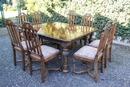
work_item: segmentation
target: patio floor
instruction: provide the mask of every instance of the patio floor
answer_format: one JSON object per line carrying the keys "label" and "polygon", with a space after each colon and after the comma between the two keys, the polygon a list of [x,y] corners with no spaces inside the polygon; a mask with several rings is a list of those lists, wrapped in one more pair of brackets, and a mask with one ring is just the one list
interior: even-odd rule
{"label": "patio floor", "polygon": [[[32,77],[29,73],[29,68],[27,67],[25,71],[23,71],[21,66],[21,62],[17,62],[17,66],[14,66],[13,62],[13,58],[12,49],[10,41],[6,28],[0,28],[0,49],[1,47],[0,54],[0,87],[130,87],[130,47],[114,44],[113,43],[112,63],[108,62],[107,68],[104,69],[104,73],[100,73],[100,69],[98,72],[98,77],[99,75],[98,82],[99,83],[95,83],[95,81],[86,73],[80,74],[73,76],[72,73],[72,56],[73,54],[77,49],[70,50],[69,61],[69,73],[65,73],[57,71],[49,71],[48,75],[46,76],[45,81],[44,83],[41,83],[41,74],[40,70],[38,71],[33,71],[33,73]],[[77,61],[76,60],[78,67],[77,69],[84,69],[86,68],[82,65],[82,61]],[[55,59],[46,64],[47,67],[53,66],[53,63],[55,66],[55,61],[56,61]],[[41,64],[34,62],[33,67],[38,66]],[[21,54],[17,52],[17,58],[21,58]]]}

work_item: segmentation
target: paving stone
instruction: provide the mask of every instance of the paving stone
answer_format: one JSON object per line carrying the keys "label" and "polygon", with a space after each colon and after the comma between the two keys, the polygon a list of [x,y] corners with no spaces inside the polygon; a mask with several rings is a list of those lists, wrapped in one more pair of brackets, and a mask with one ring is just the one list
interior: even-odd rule
{"label": "paving stone", "polygon": [[[99,75],[98,82],[99,83],[95,83],[95,81],[86,73],[80,74],[73,76],[72,73],[72,56],[73,54],[78,48],[77,49],[69,50],[70,51],[69,60],[69,67],[70,71],[69,73],[65,73],[57,71],[49,71],[48,75],[46,76],[45,81],[44,83],[41,83],[41,74],[40,70],[38,71],[33,71],[33,75],[32,76],[29,74],[29,70],[28,66],[24,72],[22,69],[22,67],[20,62],[17,62],[17,66],[14,66],[13,61],[12,47],[11,46],[10,39],[7,32],[6,28],[1,28],[3,29],[0,29],[0,69],[0,87],[130,87],[130,67],[129,69],[130,63],[130,47],[116,44],[113,44],[112,62],[108,62],[107,66],[108,67],[104,69],[104,73],[100,73],[100,71],[98,71],[98,77]],[[79,66],[77,66],[77,69],[85,69],[85,67],[81,65],[82,63],[82,61],[76,61]],[[51,65],[55,66],[55,64],[56,60],[53,60],[46,64],[47,67],[50,67]],[[17,52],[17,57],[21,58],[21,54]],[[39,63],[33,63],[35,67],[36,66],[40,66]]]}

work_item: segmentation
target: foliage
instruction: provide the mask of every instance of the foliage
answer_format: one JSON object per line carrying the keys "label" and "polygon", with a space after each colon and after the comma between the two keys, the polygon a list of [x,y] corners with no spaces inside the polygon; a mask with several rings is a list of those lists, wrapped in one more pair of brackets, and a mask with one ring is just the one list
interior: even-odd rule
{"label": "foliage", "polygon": [[94,16],[93,28],[94,27],[98,28],[98,29],[96,37],[99,38],[102,31],[104,27],[108,21],[110,21],[112,20],[108,18],[101,15],[102,14],[96,13]]}
{"label": "foliage", "polygon": [[[99,29],[98,32],[99,33],[103,30],[102,29],[108,21],[113,21],[116,17],[118,20],[117,29],[115,35],[118,36],[122,36],[124,38],[130,38],[130,20],[130,16],[127,14],[130,13],[130,1],[124,0],[32,0],[27,0],[27,4],[28,2],[27,6],[26,4],[28,11],[29,14],[35,11],[40,11],[42,14],[43,22],[56,21],[61,21],[66,22],[66,14],[70,11],[75,11],[77,14],[77,19],[76,23],[79,24],[80,24],[83,13],[84,14],[89,12],[90,13],[93,15],[94,15],[94,22],[93,26],[98,28]],[[101,35],[99,34],[97,34],[97,38],[98,37]]]}
{"label": "foliage", "polygon": [[28,14],[31,21],[31,13],[35,11],[37,11],[41,12],[41,16],[43,20],[43,22],[55,21],[59,21],[66,22],[67,13],[70,11],[73,11],[77,13],[77,19],[76,24],[80,24],[82,16],[83,15],[86,13],[91,13],[94,17],[94,24],[93,26],[98,28],[99,29],[98,33],[100,33],[107,22],[108,21],[113,21],[116,17],[118,21],[116,32],[115,35],[118,36],[122,36],[124,38],[130,38],[130,0],[22,0],[24,1],[25,9],[29,10],[28,11]]}
{"label": "foliage", "polygon": [[4,19],[3,21],[1,17],[0,18],[0,27],[2,27],[6,24],[3,23]]}
{"label": "foliage", "polygon": [[[3,4],[3,7],[6,12],[7,10],[10,11],[17,11],[17,9],[18,1],[17,3],[18,0],[10,0],[6,0],[6,3]],[[28,9],[25,7],[26,1],[27,0],[19,0],[21,2],[19,2],[20,4],[20,6],[22,10]]]}

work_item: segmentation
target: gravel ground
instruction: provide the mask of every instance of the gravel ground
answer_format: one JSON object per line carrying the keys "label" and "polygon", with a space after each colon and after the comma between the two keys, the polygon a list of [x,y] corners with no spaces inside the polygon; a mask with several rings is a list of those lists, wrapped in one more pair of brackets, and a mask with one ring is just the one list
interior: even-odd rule
{"label": "gravel ground", "polygon": [[[130,47],[123,46],[121,45],[113,44],[113,49],[112,59],[113,57],[111,64],[109,61],[106,69],[104,69],[104,73],[100,73],[100,70],[98,73],[99,77],[98,79],[98,83],[94,83],[96,82],[87,74],[86,73],[80,74],[73,76],[72,73],[72,56],[73,54],[77,49],[70,50],[69,61],[69,67],[70,71],[69,73],[65,73],[57,71],[49,71],[48,75],[46,76],[45,81],[44,83],[41,83],[41,74],[40,70],[38,71],[33,71],[33,76],[29,75],[29,68],[27,67],[25,71],[23,71],[21,66],[21,62],[17,62],[17,66],[14,66],[13,62],[13,58],[12,49],[10,41],[6,28],[0,28],[0,49],[1,47],[0,54],[0,87],[130,87],[130,67],[129,69],[130,63]],[[82,65],[82,61],[77,61],[78,69],[81,69],[86,68]],[[54,66],[55,64],[56,59],[55,59],[46,64],[47,68],[48,67],[51,65]],[[17,58],[21,59],[21,55],[18,51],[17,54]],[[39,65],[39,63],[34,63],[33,66],[34,67]]]}

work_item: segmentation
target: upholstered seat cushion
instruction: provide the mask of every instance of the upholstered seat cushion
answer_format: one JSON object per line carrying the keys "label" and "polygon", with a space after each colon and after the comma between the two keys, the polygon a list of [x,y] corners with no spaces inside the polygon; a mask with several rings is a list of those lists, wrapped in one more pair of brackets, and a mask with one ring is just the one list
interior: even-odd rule
{"label": "upholstered seat cushion", "polygon": [[[58,49],[48,46],[44,45],[41,46],[43,56],[44,56],[45,61],[47,61],[54,57],[56,55],[60,52]],[[40,55],[37,54],[32,52],[30,55],[32,58],[36,58],[36,59],[40,60]]]}
{"label": "upholstered seat cushion", "polygon": [[49,46],[43,45],[41,46],[42,50],[42,54],[44,55],[44,59],[49,58],[49,57],[58,53],[59,53],[59,50],[55,48]]}
{"label": "upholstered seat cushion", "polygon": [[21,42],[24,50],[27,50],[27,47],[25,41],[23,41]]}
{"label": "upholstered seat cushion", "polygon": [[[27,47],[25,41],[22,41],[21,43],[23,47],[24,51],[27,51]],[[22,50],[20,46],[18,45],[14,45],[14,49],[19,50],[17,51],[21,51]]]}
{"label": "upholstered seat cushion", "polygon": [[89,45],[90,46],[98,48],[97,47],[99,46],[100,40],[96,40],[92,41]]}
{"label": "upholstered seat cushion", "polygon": [[95,57],[97,52],[97,48],[89,46],[83,46],[83,47],[78,50],[78,51],[74,53],[74,56],[76,56],[80,57],[94,60]]}

